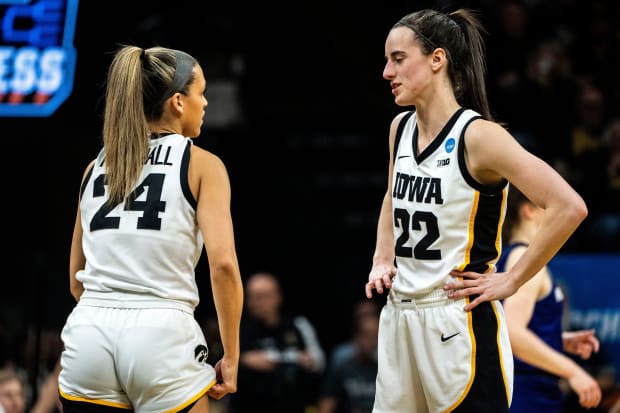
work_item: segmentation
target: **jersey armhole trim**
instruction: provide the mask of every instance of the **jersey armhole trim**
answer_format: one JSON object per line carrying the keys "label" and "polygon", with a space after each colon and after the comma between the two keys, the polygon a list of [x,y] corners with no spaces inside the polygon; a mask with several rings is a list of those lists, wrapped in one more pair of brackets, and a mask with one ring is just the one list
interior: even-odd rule
{"label": "jersey armhole trim", "polygon": [[508,182],[504,177],[497,184],[489,185],[485,185],[475,180],[470,174],[465,161],[465,141],[464,136],[467,128],[471,123],[472,121],[483,118],[480,116],[474,116],[467,121],[463,127],[459,138],[458,153],[458,158],[459,168],[464,179],[471,187],[486,195],[492,195],[502,191],[506,186]]}
{"label": "jersey armhole trim", "polygon": [[182,157],[180,169],[180,176],[179,176],[181,188],[185,198],[193,209],[196,210],[197,206],[197,201],[194,197],[191,191],[189,183],[189,167],[191,148],[192,144],[191,141],[188,141],[184,150]]}
{"label": "jersey armhole trim", "polygon": [[401,119],[397,128],[393,150],[393,161],[395,162],[398,149],[399,142],[405,126],[408,120],[412,115],[415,111],[416,110],[411,110]]}

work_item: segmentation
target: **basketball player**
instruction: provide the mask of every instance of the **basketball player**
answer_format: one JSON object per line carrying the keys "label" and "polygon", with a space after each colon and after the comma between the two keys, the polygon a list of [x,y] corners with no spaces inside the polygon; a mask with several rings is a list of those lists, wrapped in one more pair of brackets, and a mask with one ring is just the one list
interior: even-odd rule
{"label": "basketball player", "polygon": [[[382,308],[378,348],[378,369],[374,413],[425,412],[507,412],[512,396],[513,361],[505,320],[499,300],[513,293],[539,270],[558,250],[587,215],[587,209],[582,199],[552,167],[527,151],[498,123],[492,120],[486,96],[482,27],[472,11],[461,9],[449,14],[427,9],[404,16],[391,28],[385,43],[386,64],[382,75],[388,80],[397,105],[415,107],[397,114],[390,126],[388,186],[380,212],[373,263],[365,288],[367,297],[389,290],[386,305]],[[503,274],[493,273],[501,248],[500,231],[505,210],[508,181],[525,190],[527,195],[545,210],[540,230],[527,251],[510,271]]]}
{"label": "basketball player", "polygon": [[[513,402],[510,408],[510,413],[562,413],[564,409],[564,396],[559,386],[559,378],[564,378],[577,395],[581,406],[588,408],[596,407],[601,401],[601,390],[597,381],[573,360],[563,353],[573,353],[587,360],[600,347],[593,330],[562,332],[562,318],[564,307],[564,296],[561,289],[555,283],[548,268],[544,266],[537,274],[528,281],[514,294],[503,301],[504,308],[514,359],[514,393]],[[543,210],[530,202],[516,187],[512,187],[509,192],[506,216],[503,228],[503,238],[506,245],[497,264],[497,270],[503,272],[511,268],[523,253],[537,232],[539,223],[543,216]]]}
{"label": "basketball player", "polygon": [[[230,207],[230,188],[227,172],[220,158],[192,144],[191,138],[199,136],[207,102],[205,97],[206,81],[200,65],[193,57],[181,51],[158,47],[143,49],[133,46],[123,46],[117,50],[108,72],[103,132],[103,149],[84,171],[70,255],[70,287],[77,304],[68,318],[62,332],[65,348],[62,354],[59,387],[64,413],[91,412],[129,412],[146,413],[179,412],[208,413],[208,396],[218,399],[236,391],[239,353],[239,328],[244,296],[235,249]],[[214,301],[218,316],[224,352],[214,367],[206,363],[208,349],[200,326],[193,317],[199,299],[194,270],[204,246],[207,252]]]}

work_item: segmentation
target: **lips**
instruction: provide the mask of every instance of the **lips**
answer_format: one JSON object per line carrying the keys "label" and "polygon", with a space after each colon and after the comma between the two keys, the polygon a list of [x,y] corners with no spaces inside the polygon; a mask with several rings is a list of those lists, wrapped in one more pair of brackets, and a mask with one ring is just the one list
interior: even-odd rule
{"label": "lips", "polygon": [[391,83],[392,94],[397,95],[399,86],[401,85],[399,84]]}

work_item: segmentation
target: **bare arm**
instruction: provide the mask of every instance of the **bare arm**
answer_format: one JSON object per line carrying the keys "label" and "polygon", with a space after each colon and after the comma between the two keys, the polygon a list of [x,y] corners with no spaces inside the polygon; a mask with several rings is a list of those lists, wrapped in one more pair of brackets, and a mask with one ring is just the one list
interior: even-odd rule
{"label": "bare arm", "polygon": [[29,413],[52,413],[58,411],[62,412],[62,407],[58,391],[58,378],[61,368],[60,359],[56,364],[53,371],[49,373],[49,374],[44,381],[39,391],[38,397]]}
{"label": "bare arm", "polygon": [[232,219],[230,211],[230,202],[231,196],[229,178],[224,165],[219,158],[200,148],[193,147],[190,165],[190,185],[199,182],[198,193],[197,221],[203,236],[209,264],[213,297],[217,314],[224,354],[221,360],[216,363],[216,371],[220,382],[211,388],[208,395],[218,399],[229,393],[236,393],[239,356],[239,333],[240,321],[243,304],[243,290],[236,252]]}
{"label": "bare arm", "polygon": [[[84,269],[86,264],[86,259],[83,251],[82,242],[82,238],[83,230],[81,222],[80,202],[80,198],[78,195],[78,201],[77,210],[71,244],[69,269],[70,281],[70,290],[71,294],[77,302],[80,298],[84,290],[82,283],[76,279],[77,272]],[[82,179],[82,185],[84,184],[84,180],[88,173],[92,168],[94,164],[93,160],[85,170]]]}
{"label": "bare arm", "polygon": [[373,257],[373,265],[368,278],[368,282],[365,286],[365,290],[367,298],[372,298],[372,290],[375,289],[379,294],[383,293],[384,288],[391,288],[392,279],[396,273],[396,269],[394,265],[395,254],[394,249],[394,240],[392,218],[392,193],[393,155],[396,131],[402,118],[407,112],[402,112],[394,118],[390,126],[389,139],[389,153],[388,182],[386,192],[383,199],[378,220],[376,244],[375,251]]}
{"label": "bare arm", "polygon": [[[544,293],[544,282],[551,279],[546,266],[541,271],[528,281],[513,295],[504,300],[504,307],[512,349],[515,356],[527,363],[557,376],[565,378],[579,397],[580,403],[583,407],[590,408],[599,404],[601,400],[601,390],[596,380],[575,362],[564,354],[555,350],[528,328],[536,303]],[[527,248],[523,248],[513,251],[507,263],[508,269],[519,259]]]}
{"label": "bare arm", "polygon": [[508,297],[543,268],[569,238],[587,215],[587,208],[581,196],[547,163],[524,149],[506,130],[496,123],[481,120],[477,120],[470,125],[465,136],[467,148],[467,165],[473,177],[481,183],[496,183],[503,177],[518,188],[536,205],[544,209],[544,216],[539,230],[526,251],[510,270],[500,276],[485,276],[480,274],[453,272],[452,275],[467,277],[463,281],[451,283],[445,286],[451,298],[460,298],[478,293],[480,295],[464,308],[469,311],[481,302]]}

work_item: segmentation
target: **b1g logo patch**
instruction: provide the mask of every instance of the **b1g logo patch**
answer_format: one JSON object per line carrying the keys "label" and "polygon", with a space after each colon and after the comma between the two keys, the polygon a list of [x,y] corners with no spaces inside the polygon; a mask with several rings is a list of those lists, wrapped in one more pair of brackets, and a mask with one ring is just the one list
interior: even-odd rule
{"label": "b1g logo patch", "polygon": [[29,117],[48,117],[69,97],[72,90],[75,70],[76,54],[73,44],[77,16],[78,0],[0,0],[0,17],[2,25],[0,43],[0,116]]}

